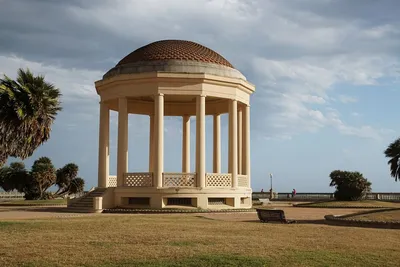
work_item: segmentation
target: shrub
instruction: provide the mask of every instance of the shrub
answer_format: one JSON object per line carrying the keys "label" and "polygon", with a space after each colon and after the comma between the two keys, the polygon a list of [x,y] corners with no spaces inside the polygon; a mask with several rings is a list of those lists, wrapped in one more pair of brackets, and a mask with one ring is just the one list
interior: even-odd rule
{"label": "shrub", "polygon": [[367,193],[371,191],[371,184],[361,173],[357,172],[335,170],[331,172],[330,176],[331,180],[330,186],[335,186],[336,190],[334,194],[336,200],[349,201],[353,201],[365,199]]}

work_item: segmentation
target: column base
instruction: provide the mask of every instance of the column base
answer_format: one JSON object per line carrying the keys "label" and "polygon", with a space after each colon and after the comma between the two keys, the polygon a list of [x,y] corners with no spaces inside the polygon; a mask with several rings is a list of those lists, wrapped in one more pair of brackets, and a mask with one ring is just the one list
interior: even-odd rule
{"label": "column base", "polygon": [[162,209],[211,209],[215,210],[228,209],[250,209],[252,206],[252,192],[250,188],[239,188],[235,189],[229,188],[151,188],[120,187],[121,188],[115,188],[115,207],[124,208],[139,208]]}

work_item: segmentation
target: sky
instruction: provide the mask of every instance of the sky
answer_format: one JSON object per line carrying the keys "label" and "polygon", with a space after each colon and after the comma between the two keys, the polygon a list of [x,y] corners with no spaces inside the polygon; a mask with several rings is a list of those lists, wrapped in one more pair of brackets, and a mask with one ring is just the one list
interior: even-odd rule
{"label": "sky", "polygon": [[[398,122],[400,89],[400,0],[222,0],[74,0],[65,1],[49,0],[0,0],[0,73],[14,78],[18,68],[30,68],[34,73],[43,75],[61,90],[63,111],[56,118],[50,140],[39,148],[26,162],[27,168],[40,156],[49,156],[58,169],[71,161],[79,165],[79,175],[85,179],[87,189],[97,185],[99,99],[93,83],[126,55],[138,48],[154,41],[166,39],[192,40],[208,47],[224,56],[257,87],[251,98],[251,170],[253,191],[270,188],[269,172],[273,174],[273,188],[279,192],[288,192],[295,188],[299,192],[331,192],[329,174],[336,169],[360,172],[372,182],[374,192],[399,192],[400,184],[390,177],[387,162],[383,152],[390,143],[400,136],[400,126]],[[144,172],[148,170],[149,117],[129,114],[129,172]],[[182,125],[181,118],[165,117],[165,172],[181,172]],[[116,172],[117,113],[111,112],[110,175]],[[212,118],[206,117],[206,172],[212,172]],[[222,171],[227,171],[227,115],[222,115]],[[192,170],[194,166],[195,121],[192,117],[191,124]]]}

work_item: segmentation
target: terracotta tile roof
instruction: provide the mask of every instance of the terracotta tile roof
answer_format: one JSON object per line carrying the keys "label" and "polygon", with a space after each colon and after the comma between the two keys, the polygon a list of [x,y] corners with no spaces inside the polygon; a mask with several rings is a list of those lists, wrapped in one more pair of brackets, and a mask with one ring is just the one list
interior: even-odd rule
{"label": "terracotta tile roof", "polygon": [[232,64],[223,57],[214,51],[206,47],[194,42],[181,40],[160,40],[162,41],[153,42],[134,51],[122,59],[116,66],[142,61],[174,60],[182,60],[197,61],[201,62],[218,64],[233,68]]}

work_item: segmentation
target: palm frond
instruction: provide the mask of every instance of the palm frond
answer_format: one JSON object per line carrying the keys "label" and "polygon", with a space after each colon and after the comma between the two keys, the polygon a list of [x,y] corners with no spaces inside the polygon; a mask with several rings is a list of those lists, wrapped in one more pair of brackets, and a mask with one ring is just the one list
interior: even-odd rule
{"label": "palm frond", "polygon": [[395,181],[400,181],[400,138],[398,138],[388,146],[388,147],[384,152],[385,156],[391,159],[387,162],[390,166],[390,170],[391,176],[395,178]]}
{"label": "palm frond", "polygon": [[17,79],[13,80],[6,76],[0,80],[0,151],[2,151],[1,160],[5,155],[23,158],[30,156],[36,148],[45,142],[50,138],[51,127],[57,114],[61,109],[61,104],[60,100],[61,94],[59,90],[53,84],[46,82],[44,76],[36,76],[28,69],[19,69]]}

